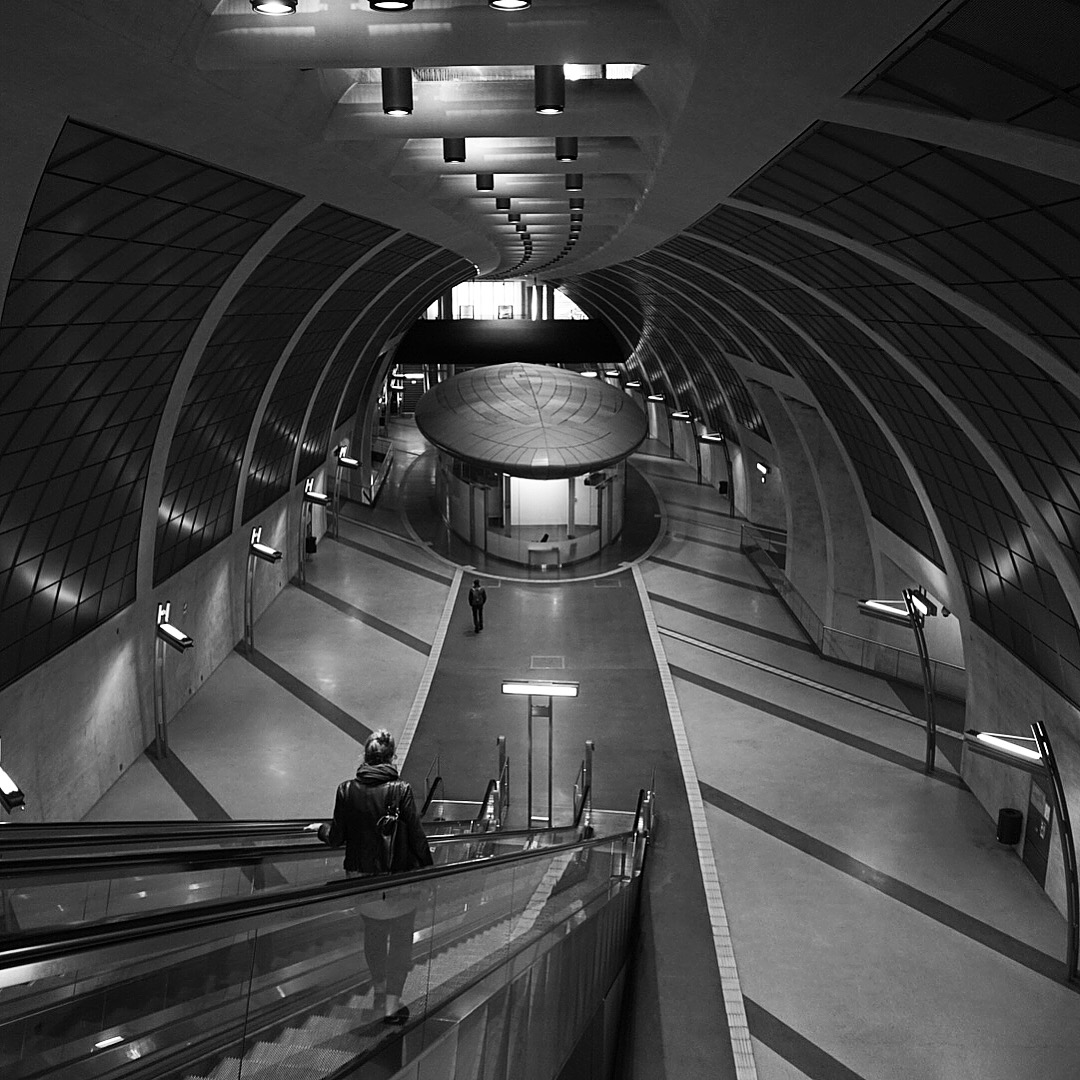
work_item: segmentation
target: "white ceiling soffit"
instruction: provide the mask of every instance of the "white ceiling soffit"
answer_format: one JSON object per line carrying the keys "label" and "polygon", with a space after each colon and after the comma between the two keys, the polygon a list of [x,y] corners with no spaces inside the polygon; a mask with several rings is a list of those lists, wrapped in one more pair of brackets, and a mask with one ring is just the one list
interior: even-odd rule
{"label": "white ceiling soffit", "polygon": [[[888,5],[866,5],[864,0],[723,0],[536,0],[523,12],[492,11],[485,0],[416,0],[412,12],[376,13],[365,0],[299,0],[295,14],[278,17],[256,14],[248,0],[220,0],[207,22],[195,56],[198,67],[256,79],[263,70],[320,70],[327,99],[323,139],[364,160],[492,245],[498,258],[479,269],[487,276],[528,273],[557,276],[619,261],[654,246],[707,212],[839,98],[937,5],[933,0],[894,0]],[[535,109],[533,66],[568,65],[563,113],[540,116]],[[382,111],[381,68],[411,68],[412,114],[391,117]],[[466,139],[466,162],[445,162],[442,139]],[[508,198],[529,234],[524,263],[522,233],[494,200]],[[577,138],[577,159],[556,161],[555,138]],[[585,199],[581,230],[571,229],[570,198]],[[476,174],[494,174],[493,190],[477,190]],[[571,191],[572,175],[581,174],[582,189]]]}

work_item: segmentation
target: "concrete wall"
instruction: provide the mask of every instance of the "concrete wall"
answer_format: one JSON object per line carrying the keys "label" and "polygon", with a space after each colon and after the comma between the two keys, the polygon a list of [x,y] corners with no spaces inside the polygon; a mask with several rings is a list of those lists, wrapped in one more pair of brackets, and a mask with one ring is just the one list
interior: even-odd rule
{"label": "concrete wall", "polygon": [[[976,626],[965,626],[965,651],[968,675],[966,726],[978,730],[1030,737],[1030,721],[1040,718],[1045,722],[1058,763],[1075,836],[1080,818],[1080,709],[1057,692]],[[993,837],[998,810],[1004,807],[1020,809],[1026,819],[1031,776],[1019,770],[964,750],[961,774],[989,815],[987,839]],[[1064,874],[1057,822],[1055,822],[1046,883],[1046,893],[1063,914],[1066,909]]]}

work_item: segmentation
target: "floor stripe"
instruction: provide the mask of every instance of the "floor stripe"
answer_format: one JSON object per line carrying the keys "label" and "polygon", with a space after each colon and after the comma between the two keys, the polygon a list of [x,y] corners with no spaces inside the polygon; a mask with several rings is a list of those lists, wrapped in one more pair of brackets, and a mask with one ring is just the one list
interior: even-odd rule
{"label": "floor stripe", "polygon": [[[670,531],[668,535],[674,540],[684,541],[711,548],[741,555],[741,549],[736,545],[722,543],[686,534]],[[668,522],[679,522],[690,525],[698,525],[689,519],[669,515]]]}
{"label": "floor stripe", "polygon": [[[910,713],[811,679],[734,651],[668,628],[660,627],[661,634],[725,658],[757,669],[776,677],[791,681],[826,694],[842,699],[902,721],[921,727],[925,726],[925,720]],[[938,734],[944,737],[963,740],[963,733],[938,726]]]}
{"label": "floor stripe", "polygon": [[410,572],[445,585],[451,584],[453,577],[442,574],[387,553],[344,537],[326,537],[332,541],[406,570]]}
{"label": "floor stripe", "polygon": [[413,546],[423,546],[407,532],[396,532],[392,530],[382,528],[371,523],[342,514],[341,520],[355,526]]}
{"label": "floor stripe", "polygon": [[686,731],[671,672],[668,666],[640,566],[634,564],[632,571],[664,692],[670,721],[683,775],[713,936],[726,1015],[729,1029],[737,1080],[757,1080],[757,1073],[732,941],[702,797]]}
{"label": "floor stripe", "polygon": [[1065,966],[1063,962],[928,894],[884,873],[724,792],[701,782],[703,798],[717,808],[918,912],[1044,977],[1061,982],[1064,976]]}
{"label": "floor stripe", "polygon": [[242,657],[292,695],[333,724],[348,736],[362,744],[372,732],[360,721],[256,649],[251,653],[237,648],[237,655]]}
{"label": "floor stripe", "polygon": [[298,588],[338,611],[425,655],[430,655],[430,646],[426,642],[359,608],[309,583],[296,583]]}
{"label": "floor stripe", "polygon": [[171,750],[167,758],[160,759],[148,750],[147,757],[199,821],[230,821],[231,817],[206,788]]}
{"label": "floor stripe", "polygon": [[788,647],[816,655],[817,651],[804,639],[796,639],[774,631],[770,631],[750,623],[717,614],[713,612],[658,593],[650,592],[649,597],[652,602],[668,606],[703,619],[773,641]]}
{"label": "floor stripe", "polygon": [[726,512],[692,504],[685,503],[674,500],[665,500],[667,506],[677,507],[684,509],[691,510],[698,513],[702,513],[731,520]]}
{"label": "floor stripe", "polygon": [[706,578],[720,583],[767,595],[775,595],[775,591],[770,586],[762,586],[740,579],[697,568],[653,555],[649,561],[656,564],[666,566],[694,576]]}
{"label": "floor stripe", "polygon": [[[671,671],[675,676],[718,695],[751,707],[759,711],[914,772],[924,775],[924,762],[910,755],[880,745],[872,740],[822,722],[806,715],[677,666],[671,664]],[[967,788],[958,776],[937,769],[928,779],[961,789]]]}
{"label": "floor stripe", "polygon": [[402,733],[397,745],[397,754],[403,765],[416,732],[439,661],[455,605],[464,571],[459,567],[454,575],[430,651],[428,659]]}
{"label": "floor stripe", "polygon": [[783,1058],[811,1080],[865,1080],[862,1076],[846,1066],[751,999],[743,997],[752,1036]]}

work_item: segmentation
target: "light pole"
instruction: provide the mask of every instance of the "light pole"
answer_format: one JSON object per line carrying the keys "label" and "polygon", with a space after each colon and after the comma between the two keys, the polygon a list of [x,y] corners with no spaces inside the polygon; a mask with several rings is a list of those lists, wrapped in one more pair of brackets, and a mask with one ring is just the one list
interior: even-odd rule
{"label": "light pole", "polygon": [[[527,722],[527,826],[532,829],[534,821],[545,821],[548,828],[553,826],[553,710],[552,701],[554,697],[578,697],[578,682],[510,680],[502,682],[502,693],[528,697]],[[537,816],[534,820],[533,811],[533,722],[546,720],[548,729],[547,750],[547,818]]]}
{"label": "light pole", "polygon": [[248,555],[244,602],[244,641],[245,651],[249,654],[254,652],[253,633],[253,582],[256,562],[261,561],[276,563],[282,560],[282,552],[267,545],[261,543],[262,526],[252,528]]}
{"label": "light pole", "polygon": [[926,745],[924,770],[928,776],[933,773],[936,753],[936,723],[930,661],[925,639],[924,628],[926,616],[937,616],[937,608],[922,589],[904,588],[901,601],[873,599],[859,602],[859,611],[866,616],[897,625],[904,625],[911,628],[915,636],[922,678],[926,719]]}
{"label": "light pole", "polygon": [[1078,951],[1080,947],[1080,888],[1075,847],[1064,789],[1056,760],[1045,724],[1040,720],[1030,725],[1032,737],[987,733],[972,729],[965,732],[965,749],[969,751],[1018,768],[1048,781],[1062,849],[1066,894],[1067,939],[1066,946],[1066,982],[1076,982],[1078,974]]}
{"label": "light pole", "polygon": [[341,444],[336,451],[337,466],[335,472],[335,482],[333,502],[334,539],[339,539],[340,495],[340,488],[343,469],[354,470],[358,469],[361,463],[358,459],[348,456],[348,442]]}
{"label": "light pole", "polygon": [[305,482],[305,487],[300,515],[298,552],[299,556],[299,577],[301,585],[306,583],[306,568],[305,563],[307,555],[306,547],[307,527],[311,520],[311,505],[318,505],[327,507],[331,501],[328,495],[314,490],[314,478],[308,478]]}
{"label": "light pole", "polygon": [[165,679],[164,674],[164,659],[167,646],[181,653],[193,647],[193,639],[175,626],[170,623],[171,602],[159,603],[157,610],[155,649],[155,680],[156,684],[155,705],[155,755],[160,760],[168,757],[168,746]]}

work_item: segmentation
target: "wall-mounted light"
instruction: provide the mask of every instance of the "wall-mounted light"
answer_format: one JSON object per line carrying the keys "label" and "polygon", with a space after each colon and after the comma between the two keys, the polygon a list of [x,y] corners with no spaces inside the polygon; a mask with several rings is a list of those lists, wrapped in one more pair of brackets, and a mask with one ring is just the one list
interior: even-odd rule
{"label": "wall-mounted light", "polygon": [[995,752],[985,756],[994,756],[1016,765],[1028,764],[1042,766],[1044,761],[1034,738],[1003,734],[986,733],[973,729],[968,729],[965,733],[966,742],[969,735],[977,744],[980,750],[988,749]]}
{"label": "wall-mounted light", "polygon": [[465,138],[458,138],[443,138],[443,160],[448,163],[463,162],[466,160],[466,142]]}
{"label": "wall-mounted light", "polygon": [[562,65],[534,65],[535,112],[544,115],[553,115],[563,113],[565,106],[565,77]]}
{"label": "wall-mounted light", "polygon": [[723,434],[719,432],[709,432],[701,434],[700,441],[707,442],[721,443],[725,440]]}
{"label": "wall-mounted light", "polygon": [[580,373],[583,377],[590,378],[596,378],[598,377],[596,372],[592,370],[587,370]]}
{"label": "wall-mounted light", "polygon": [[578,155],[578,141],[577,137],[567,137],[556,137],[555,142],[555,158],[559,161],[573,161],[577,159]]}
{"label": "wall-mounted light", "polygon": [[860,613],[868,617],[896,625],[911,626],[911,617],[903,600],[889,600],[871,599],[858,602],[858,608]]}
{"label": "wall-mounted light", "polygon": [[330,503],[330,498],[326,493],[320,492],[316,492],[313,487],[314,480],[310,478],[306,482],[305,490],[303,494],[303,502],[310,503],[317,505],[326,506]]}
{"label": "wall-mounted light", "polygon": [[494,174],[490,173],[477,173],[475,179],[476,189],[480,191],[490,191],[494,189]]}
{"label": "wall-mounted light", "polygon": [[249,554],[265,562],[274,563],[281,561],[283,552],[261,542],[262,527],[252,528],[249,550]]}
{"label": "wall-mounted light", "polygon": [[924,618],[930,616],[935,616],[939,613],[936,605],[928,598],[924,590],[920,588],[909,591],[910,601],[918,614]]}
{"label": "wall-mounted light", "polygon": [[676,410],[671,413],[672,418],[685,421],[692,421],[693,418],[692,413],[686,410]]}
{"label": "wall-mounted light", "polygon": [[771,471],[769,466],[759,461],[755,466],[760,475],[761,483],[764,484],[770,471]]}
{"label": "wall-mounted light", "polygon": [[166,602],[158,605],[156,628],[157,637],[181,653],[192,647],[194,643],[191,637],[169,622],[171,610],[171,602]]}
{"label": "wall-mounted light", "polygon": [[[348,456],[347,452],[348,448],[347,444],[343,444],[336,450],[336,457],[339,464],[343,467],[349,469],[358,469],[361,463],[358,459]],[[419,376],[422,380],[423,375]]]}
{"label": "wall-mounted light", "polygon": [[25,794],[1,765],[0,768],[0,804],[9,813],[16,808],[25,811]]}
{"label": "wall-mounted light", "polygon": [[295,14],[297,7],[297,0],[251,0],[251,7],[257,13],[276,16]]}
{"label": "wall-mounted light", "polygon": [[583,190],[583,174],[565,174],[565,184],[566,190]]}
{"label": "wall-mounted light", "polygon": [[618,377],[621,373],[615,369],[610,369],[604,371],[605,377]]}
{"label": "wall-mounted light", "polygon": [[647,396],[647,400],[653,402],[663,402],[665,399],[665,395],[658,393],[654,394],[650,394]]}
{"label": "wall-mounted light", "polygon": [[625,388],[637,389],[641,388],[641,382],[637,380],[630,380],[625,383]]}
{"label": "wall-mounted light", "polygon": [[412,70],[408,67],[390,67],[381,69],[383,111],[388,116],[409,116],[413,110]]}

